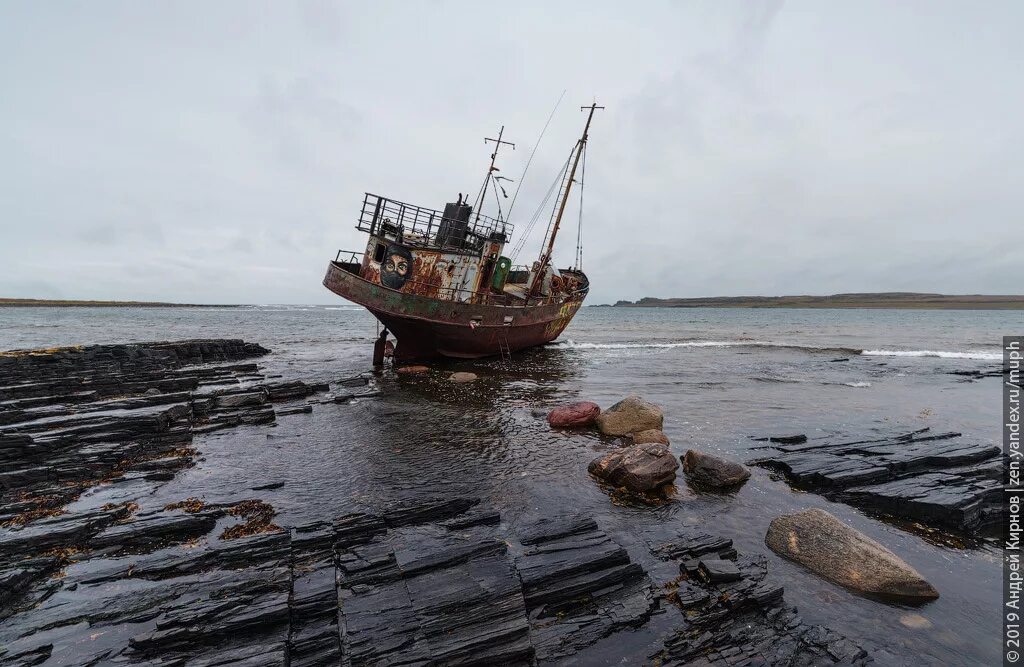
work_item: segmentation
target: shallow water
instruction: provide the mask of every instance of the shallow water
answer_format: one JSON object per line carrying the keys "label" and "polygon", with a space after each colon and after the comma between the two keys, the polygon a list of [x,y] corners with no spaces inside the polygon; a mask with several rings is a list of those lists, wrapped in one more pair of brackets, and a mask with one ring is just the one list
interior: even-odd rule
{"label": "shallow water", "polygon": [[[999,554],[993,548],[954,549],[935,545],[894,526],[810,494],[796,493],[758,468],[737,495],[697,495],[681,481],[672,502],[659,507],[617,505],[586,475],[586,463],[616,445],[593,434],[552,432],[538,411],[569,399],[585,398],[607,406],[629,393],[639,393],[665,408],[665,430],[677,455],[694,446],[743,460],[756,454],[751,436],[798,433],[852,436],[904,432],[928,426],[938,431],[959,431],[977,442],[998,443],[1001,412],[1000,383],[995,377],[970,382],[948,371],[996,367],[1001,335],[1024,332],[1024,313],[1006,311],[764,310],[584,308],[557,344],[515,356],[512,362],[484,361],[443,365],[477,372],[482,378],[469,386],[448,384],[440,374],[400,379],[386,373],[380,380],[383,396],[349,405],[319,404],[312,414],[280,417],[276,428],[244,428],[196,437],[204,460],[158,489],[153,505],[183,499],[201,488],[210,502],[258,495],[276,506],[281,524],[331,517],[361,505],[371,507],[399,496],[449,491],[489,497],[512,520],[523,514],[573,509],[593,514],[604,528],[638,555],[646,549],[644,539],[662,539],[684,524],[733,538],[740,553],[766,553],[773,574],[807,621],[828,625],[859,642],[879,646],[913,664],[995,664],[998,654]],[[231,309],[0,309],[0,349],[194,337],[238,337],[268,346],[274,353],[261,361],[269,375],[333,381],[368,370],[376,323],[364,310],[347,307],[266,307]],[[775,556],[762,545],[768,522],[780,513],[814,506],[828,509],[905,558],[941,591],[940,600],[912,610],[857,597]],[[611,653],[587,657],[587,664],[610,663],[641,652],[650,628]],[[924,615],[931,627],[913,630],[899,622],[908,613]],[[284,481],[280,489],[253,493],[250,487]]]}

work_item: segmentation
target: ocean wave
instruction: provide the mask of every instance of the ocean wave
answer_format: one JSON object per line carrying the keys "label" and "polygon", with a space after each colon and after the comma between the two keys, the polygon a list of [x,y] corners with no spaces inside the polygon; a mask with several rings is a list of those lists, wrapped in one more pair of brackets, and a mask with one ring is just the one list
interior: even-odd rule
{"label": "ocean wave", "polygon": [[837,352],[849,354],[861,354],[863,350],[833,346],[818,346],[768,341],[738,340],[721,341],[705,340],[700,340],[669,342],[640,342],[606,343],[579,342],[569,339],[553,343],[557,346],[572,349],[594,349],[598,350],[607,349],[611,350],[622,349],[655,349],[735,347],[766,347],[805,350],[811,352]]}
{"label": "ocean wave", "polygon": [[884,349],[868,350],[838,346],[821,346],[771,341],[745,340],[696,340],[665,342],[645,342],[635,341],[616,343],[577,342],[571,339],[565,339],[552,344],[557,347],[582,350],[666,349],[687,348],[708,348],[759,347],[804,350],[810,352],[823,352],[870,356],[915,357],[928,357],[976,360],[1002,360],[1001,352],[978,351],[888,350]]}
{"label": "ocean wave", "polygon": [[882,350],[865,350],[860,353],[865,356],[919,357],[931,357],[953,359],[986,360],[994,361],[1002,359],[1002,352],[975,351],[960,352],[948,351],[918,350]]}

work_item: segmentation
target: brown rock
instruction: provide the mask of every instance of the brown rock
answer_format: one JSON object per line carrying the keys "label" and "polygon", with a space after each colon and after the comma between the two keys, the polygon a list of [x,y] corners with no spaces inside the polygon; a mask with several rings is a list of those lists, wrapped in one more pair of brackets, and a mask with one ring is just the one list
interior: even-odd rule
{"label": "brown rock", "polygon": [[430,370],[429,367],[422,365],[411,365],[398,368],[396,372],[400,374],[418,374],[427,372]]}
{"label": "brown rock", "polygon": [[745,482],[750,476],[749,471],[741,464],[723,459],[695,450],[688,450],[682,458],[683,470],[691,484],[700,487],[716,489],[724,489],[738,486]]}
{"label": "brown rock", "polygon": [[475,373],[467,372],[455,372],[450,375],[449,380],[456,383],[467,383],[475,381],[478,377]]}
{"label": "brown rock", "polygon": [[671,444],[666,435],[659,429],[648,429],[648,430],[637,432],[632,435],[633,444],[657,443],[667,445]]}
{"label": "brown rock", "polygon": [[820,576],[857,592],[905,602],[921,602],[938,598],[940,594],[917,571],[882,545],[820,509],[812,509],[778,517],[771,522],[765,539],[766,545],[779,555],[799,563]]}
{"label": "brown rock", "polygon": [[617,450],[594,460],[588,465],[588,471],[595,476],[617,486],[621,486],[633,492],[644,492],[653,490],[674,480],[679,464],[665,445],[654,443],[646,443]]}
{"label": "brown rock", "polygon": [[547,422],[553,427],[582,427],[592,425],[600,413],[600,407],[594,402],[577,402],[557,407],[547,415]]}
{"label": "brown rock", "polygon": [[630,396],[602,412],[597,419],[598,426],[603,434],[615,436],[622,436],[652,429],[661,429],[663,425],[663,413],[660,408],[646,401],[638,396]]}

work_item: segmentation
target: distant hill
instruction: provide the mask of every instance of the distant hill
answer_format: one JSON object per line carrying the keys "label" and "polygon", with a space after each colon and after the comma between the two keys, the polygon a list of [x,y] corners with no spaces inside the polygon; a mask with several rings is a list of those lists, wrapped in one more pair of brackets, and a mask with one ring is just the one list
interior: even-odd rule
{"label": "distant hill", "polygon": [[0,298],[0,308],[7,307],[169,307],[231,307],[229,306],[216,306],[200,304],[181,304],[161,302],[127,301],[100,301],[78,300],[56,300],[9,298]]}
{"label": "distant hill", "polygon": [[759,296],[682,298],[669,298],[665,299],[646,297],[635,302],[619,300],[613,307],[662,307],[685,308],[709,307],[720,308],[857,308],[986,310],[991,309],[1024,309],[1024,295],[949,295],[925,293],[895,292],[880,293],[850,293],[821,296],[804,295],[771,297]]}

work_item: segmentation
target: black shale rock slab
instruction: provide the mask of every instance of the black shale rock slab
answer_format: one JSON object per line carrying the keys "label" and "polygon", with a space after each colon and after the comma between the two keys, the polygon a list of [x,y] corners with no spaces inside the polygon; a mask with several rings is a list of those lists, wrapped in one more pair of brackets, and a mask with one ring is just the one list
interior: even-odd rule
{"label": "black shale rock slab", "polygon": [[459,532],[447,529],[441,522],[455,520],[480,502],[474,498],[450,498],[392,505],[383,515],[355,514],[339,518],[333,523],[338,569],[338,593],[344,643],[342,654],[354,665],[383,664],[443,664],[447,665],[530,664],[534,653],[520,583],[505,543],[493,534],[493,512],[480,512],[467,516]]}
{"label": "black shale rock slab", "polygon": [[331,523],[321,522],[300,526],[291,530],[292,578],[288,648],[289,663],[293,666],[339,664],[341,659],[341,638],[338,623],[338,593],[336,585],[336,570],[333,553],[334,533]]}
{"label": "black shale rock slab", "polygon": [[511,533],[505,533],[500,514],[470,498],[450,498],[392,505],[381,514],[350,514],[333,522],[343,656],[353,664],[531,665],[557,661],[616,632],[644,624],[658,605],[649,579],[643,569],[589,517],[528,518],[519,522]]}
{"label": "black shale rock slab", "polygon": [[401,501],[386,509],[383,515],[386,525],[390,528],[433,522],[451,518],[462,514],[480,502],[479,498],[457,497],[443,497],[435,499],[406,502]]}
{"label": "black shale rock slab", "polygon": [[896,517],[920,522],[933,527],[974,534],[989,532],[998,523],[1001,488],[998,469],[1001,464],[1001,451],[999,445],[985,445],[965,440],[959,433],[932,433],[926,428],[914,432],[890,437],[848,442],[838,441],[821,441],[772,447],[773,452],[750,461],[754,465],[781,471],[792,486],[819,493],[831,499]]}
{"label": "black shale rock slab", "polygon": [[521,527],[519,535],[523,550],[515,560],[531,622],[531,636],[540,662],[563,658],[620,630],[639,626],[646,622],[657,606],[650,580],[640,565],[632,562],[626,550],[604,533],[590,517],[568,516],[541,519]]}
{"label": "black shale rock slab", "polygon": [[313,410],[312,405],[306,404],[304,405],[276,409],[276,415],[283,416],[297,414],[307,414],[312,413]]}
{"label": "black shale rock slab", "polygon": [[319,383],[309,384],[300,380],[269,383],[264,385],[271,401],[280,401],[307,397],[315,393],[326,391],[329,389],[328,385]]}
{"label": "black shale rock slab", "polygon": [[184,513],[163,511],[137,516],[127,523],[119,523],[108,527],[88,541],[91,548],[143,548],[154,549],[172,544],[180,543],[206,534],[213,529],[221,512]]}
{"label": "black shale rock slab", "polygon": [[470,512],[452,519],[443,522],[442,525],[449,530],[455,531],[462,530],[478,526],[495,526],[500,524],[501,520],[501,515],[497,510],[484,509]]}
{"label": "black shale rock slab", "polygon": [[732,548],[733,543],[731,539],[712,535],[697,530],[681,531],[675,539],[650,546],[654,555],[664,560],[681,560],[686,561],[695,560],[706,554],[723,554],[731,551],[733,560],[736,552]]}
{"label": "black shale rock slab", "polygon": [[734,581],[738,580],[742,578],[740,571],[734,563],[728,560],[720,559],[700,559],[698,563],[697,571],[700,577],[706,582],[715,583]]}
{"label": "black shale rock slab", "polygon": [[0,562],[12,562],[21,557],[49,549],[83,546],[98,532],[115,521],[128,515],[129,511],[124,505],[107,509],[102,509],[86,512],[62,514],[28,524],[19,528],[0,528]]}
{"label": "black shale rock slab", "polygon": [[668,560],[685,559],[680,563],[681,577],[665,584],[669,600],[683,612],[682,625],[665,639],[662,650],[650,657],[656,665],[801,665],[865,665],[872,660],[867,652],[849,639],[820,626],[809,626],[796,614],[796,609],[785,604],[782,587],[774,584],[768,578],[767,560],[762,556],[751,557],[737,556],[729,540],[688,529],[666,544],[651,544],[652,552],[660,558]]}

